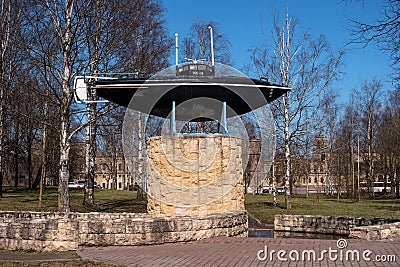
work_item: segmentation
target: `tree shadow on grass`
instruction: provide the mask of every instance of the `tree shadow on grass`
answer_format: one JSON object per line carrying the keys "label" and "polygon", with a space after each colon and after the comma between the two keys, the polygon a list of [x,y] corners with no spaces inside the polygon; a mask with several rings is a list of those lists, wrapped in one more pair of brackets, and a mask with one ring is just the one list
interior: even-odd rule
{"label": "tree shadow on grass", "polygon": [[117,212],[138,213],[146,213],[147,211],[147,204],[146,200],[141,200],[125,199],[127,200],[122,200],[106,201],[104,202],[100,201],[93,206],[84,206],[85,210],[89,211],[104,212]]}
{"label": "tree shadow on grass", "polygon": [[394,212],[398,212],[400,211],[400,207],[398,206],[393,206],[395,205],[391,206],[387,205],[377,206],[374,205],[374,209],[375,208],[378,210],[385,210]]}
{"label": "tree shadow on grass", "polygon": [[274,202],[265,202],[267,201],[263,202],[250,204],[246,204],[246,206],[251,207],[251,206],[256,207],[265,207],[272,208],[283,209],[287,209],[284,206],[278,203],[275,207],[273,203]]}

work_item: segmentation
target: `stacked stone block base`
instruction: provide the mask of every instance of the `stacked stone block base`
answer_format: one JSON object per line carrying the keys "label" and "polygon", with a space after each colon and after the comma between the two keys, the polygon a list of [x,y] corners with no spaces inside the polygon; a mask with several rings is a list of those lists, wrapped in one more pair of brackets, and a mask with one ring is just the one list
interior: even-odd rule
{"label": "stacked stone block base", "polygon": [[21,212],[0,212],[0,247],[6,249],[33,249],[39,251],[75,250],[80,246],[149,245],[185,241],[192,241],[208,238],[226,236],[247,236],[248,226],[247,213],[244,209],[243,174],[241,139],[225,136],[169,136],[167,137],[154,137],[149,140],[148,147],[147,181],[148,189],[148,214],[110,213],[65,213]]}
{"label": "stacked stone block base", "polygon": [[400,222],[395,222],[397,223],[391,223],[378,225],[362,226],[351,228],[349,237],[352,238],[360,239],[365,240],[396,240],[400,239]]}
{"label": "stacked stone block base", "polygon": [[151,138],[148,142],[148,158],[147,171],[148,199],[147,210],[150,215],[159,217],[170,216],[205,216],[210,214],[244,210],[244,193],[241,139],[225,136],[160,136]]}
{"label": "stacked stone block base", "polygon": [[[341,216],[327,216],[305,215],[276,215],[274,222],[274,230],[277,231],[296,232],[309,233],[330,234],[339,235],[349,235],[355,238],[358,232],[357,238],[368,239],[372,240],[374,238],[368,238],[367,235],[381,236],[385,236],[385,230],[388,234],[390,231],[392,236],[396,235],[400,235],[400,223],[393,223],[397,221],[392,219],[372,218],[360,218]],[[376,234],[375,230],[377,231],[383,229],[383,234]]]}
{"label": "stacked stone block base", "polygon": [[248,221],[246,211],[233,212],[193,217],[187,216],[175,217],[153,218],[146,214],[124,213],[70,213],[66,214],[46,212],[0,212],[0,248],[9,250],[18,249],[42,251],[56,251],[77,250],[79,246],[101,246],[142,245],[159,244],[172,242],[193,241],[208,238],[224,236],[247,236]]}

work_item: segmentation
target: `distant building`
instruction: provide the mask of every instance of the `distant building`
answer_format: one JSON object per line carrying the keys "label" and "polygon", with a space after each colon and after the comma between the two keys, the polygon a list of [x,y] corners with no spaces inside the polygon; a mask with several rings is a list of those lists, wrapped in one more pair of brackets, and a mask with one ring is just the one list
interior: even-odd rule
{"label": "distant building", "polygon": [[[102,188],[122,190],[133,188],[135,184],[133,174],[136,172],[129,170],[122,152],[110,153],[104,153],[98,152],[95,159],[95,183]],[[71,146],[70,181],[78,181],[85,180],[86,158],[86,144],[83,142],[74,142]]]}
{"label": "distant building", "polygon": [[[320,186],[321,188],[325,187],[327,179],[327,142],[325,137],[321,136],[318,136],[314,138],[313,144],[312,157],[308,159],[304,157],[296,156],[292,156],[291,161],[291,178],[294,187],[299,186],[306,186],[307,184],[312,187]],[[282,186],[284,185],[286,169],[286,160],[284,154],[276,154],[273,165],[275,177],[275,182],[276,186]],[[272,181],[272,169],[261,185],[262,186],[268,186]]]}
{"label": "distant building", "polygon": [[[327,171],[328,167],[327,154],[327,142],[326,137],[322,136],[317,136],[314,138],[313,147],[312,159],[309,163],[309,178],[308,183],[312,185],[321,186],[325,187],[327,180]],[[303,179],[299,184],[307,184],[307,181]]]}
{"label": "distant building", "polygon": [[[329,156],[326,136],[316,136],[313,141],[311,156],[307,158],[294,154],[291,159],[291,175],[292,189],[308,186],[312,191],[317,189],[321,192],[328,190],[336,191],[340,182],[342,192],[346,191],[346,185],[352,185],[351,160],[348,154],[335,150],[330,160]],[[95,161],[95,183],[102,188],[109,189],[125,190],[132,189],[137,185],[145,187],[146,183],[146,156],[141,161],[136,157],[126,158],[122,152],[98,152]],[[32,151],[32,165],[29,173],[27,163],[22,157],[18,161],[18,168],[15,167],[15,155],[11,153],[4,156],[9,164],[3,166],[4,179],[3,186],[15,186],[16,178],[16,170],[18,169],[18,186],[27,187],[39,181],[41,168],[41,147],[34,147]],[[265,186],[270,186],[273,180],[272,169],[264,169],[257,165],[260,155],[260,146],[258,140],[252,138],[249,142],[249,161],[244,171],[245,187],[246,192],[259,192]],[[76,181],[85,180],[85,174],[86,146],[84,142],[72,142],[70,153],[70,181]],[[275,186],[283,186],[285,179],[285,158],[283,153],[276,153],[273,164],[275,179]],[[357,159],[360,158],[360,185],[367,186],[366,175],[367,165],[362,154],[358,157],[354,150],[353,168],[355,179],[357,178]],[[384,174],[383,169],[376,163],[374,171],[374,182],[389,183],[389,176]],[[58,172],[47,178],[47,185],[56,185],[58,181]],[[255,175],[256,166],[258,169]],[[377,160],[380,155],[376,155]],[[329,164],[333,165],[329,169]]]}
{"label": "distant building", "polygon": [[[101,155],[97,156],[96,160],[95,173],[95,183],[102,188],[107,189],[128,190],[132,190],[135,186],[139,185],[143,186],[142,182],[145,182],[145,177],[144,179],[140,179],[141,176],[145,176],[145,165],[139,166],[139,159],[135,157],[127,158],[121,153],[117,153],[119,154],[115,156],[109,155]],[[140,174],[141,170],[144,173]]]}
{"label": "distant building", "polygon": [[100,156],[96,158],[95,176],[95,180],[96,184],[105,189],[111,189],[124,190],[129,188],[132,184],[132,179],[131,174],[125,165],[125,159],[122,155],[114,156],[109,156]]}

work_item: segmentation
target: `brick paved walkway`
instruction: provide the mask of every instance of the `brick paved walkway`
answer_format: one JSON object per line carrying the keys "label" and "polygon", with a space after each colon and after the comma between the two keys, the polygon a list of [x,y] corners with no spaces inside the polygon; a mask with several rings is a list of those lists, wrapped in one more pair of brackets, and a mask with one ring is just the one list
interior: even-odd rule
{"label": "brick paved walkway", "polygon": [[[347,244],[340,243],[340,249],[336,240],[264,238],[215,238],[197,242],[168,244],[149,246],[109,247],[81,247],[77,253],[84,259],[131,266],[258,266],[354,266],[400,266],[400,241],[392,242],[378,242],[354,240],[346,240],[348,246],[342,247]],[[277,254],[280,249],[287,253],[280,258],[286,258],[287,261],[279,260]],[[353,251],[355,256],[359,252],[360,261],[352,260],[351,255]],[[312,256],[312,251],[315,251],[315,262],[308,261],[308,255]],[[393,262],[377,262],[385,257]],[[266,249],[268,256],[263,262],[257,257],[264,258]],[[299,261],[292,261],[291,258],[296,259],[298,253]],[[322,254],[323,259],[318,261]],[[346,255],[349,260],[346,262]],[[343,261],[340,260],[341,254]],[[365,256],[363,260],[363,252]],[[303,255],[305,260],[302,260]]]}

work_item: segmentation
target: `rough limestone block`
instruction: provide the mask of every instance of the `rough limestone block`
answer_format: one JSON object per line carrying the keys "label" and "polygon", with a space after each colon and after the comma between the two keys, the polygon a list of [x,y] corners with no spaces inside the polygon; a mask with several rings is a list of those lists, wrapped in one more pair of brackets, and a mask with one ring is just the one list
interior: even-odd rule
{"label": "rough limestone block", "polygon": [[164,242],[167,243],[178,242],[180,239],[180,232],[167,232],[165,233],[164,234]]}
{"label": "rough limestone block", "polygon": [[116,234],[125,234],[126,232],[126,224],[127,224],[125,220],[117,219],[118,220],[113,220],[110,227],[108,228],[106,228],[106,232]]}
{"label": "rough limestone block", "polygon": [[228,233],[228,228],[215,228],[214,231],[214,235],[217,237],[225,236],[229,236]]}
{"label": "rough limestone block", "polygon": [[150,139],[148,144],[149,164],[147,164],[148,172],[149,191],[148,200],[148,212],[152,217],[165,216],[196,216],[244,209],[243,182],[243,171],[237,166],[242,167],[241,156],[241,140],[231,137],[212,136],[206,137],[178,137],[154,137]]}
{"label": "rough limestone block", "polygon": [[384,228],[386,229],[381,229],[380,232],[380,239],[386,239],[390,238],[392,233],[390,229],[391,228]]}

